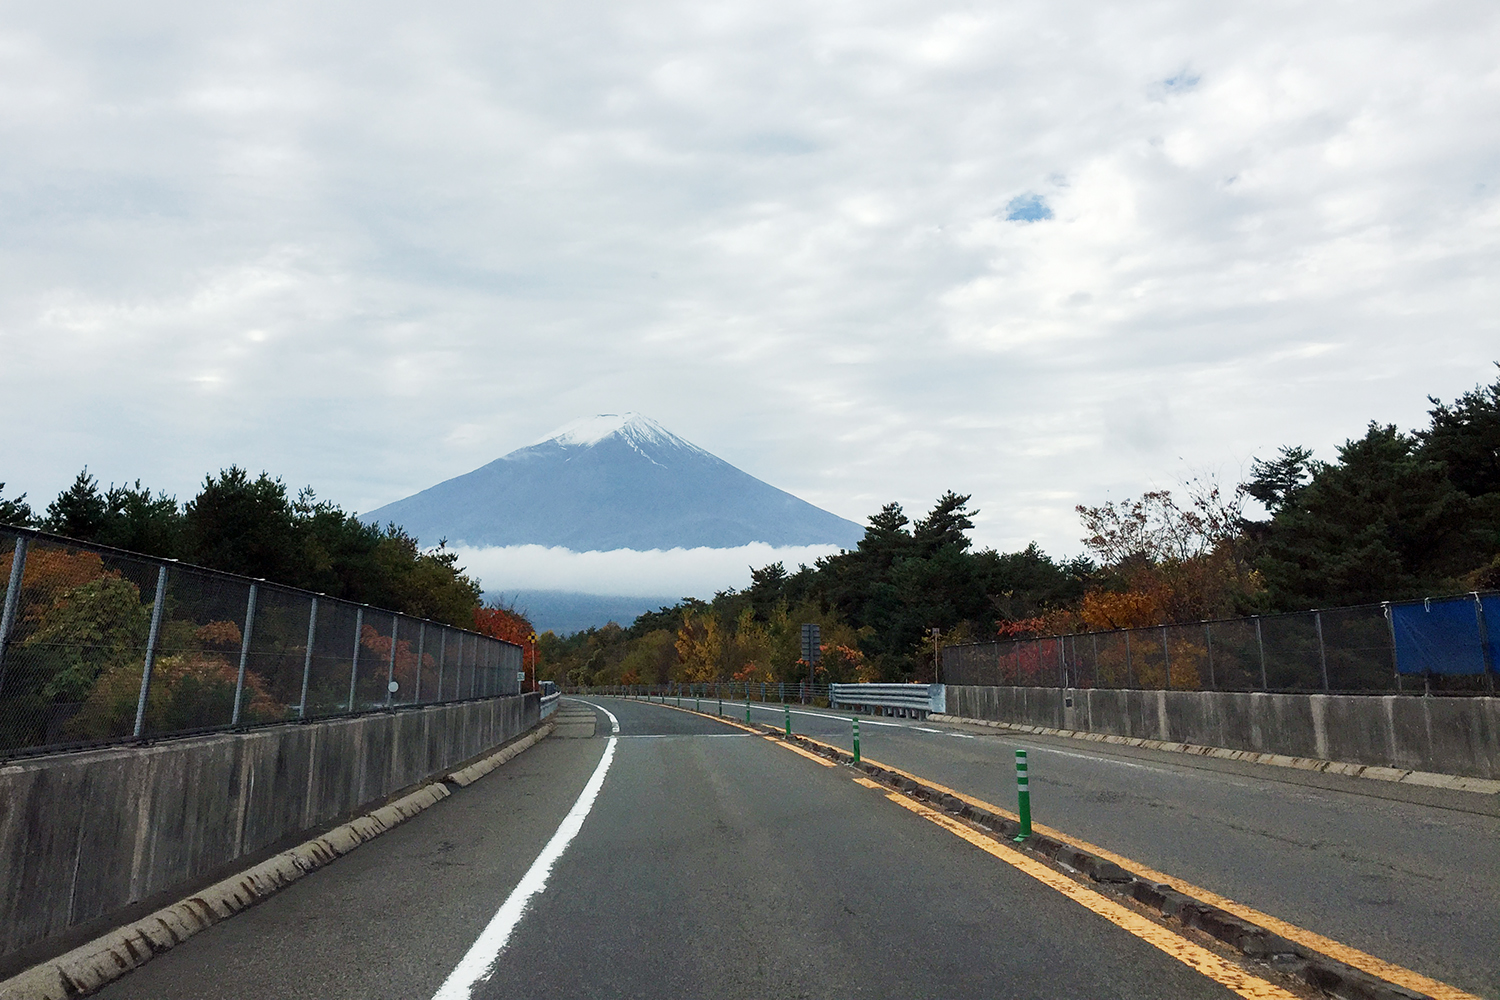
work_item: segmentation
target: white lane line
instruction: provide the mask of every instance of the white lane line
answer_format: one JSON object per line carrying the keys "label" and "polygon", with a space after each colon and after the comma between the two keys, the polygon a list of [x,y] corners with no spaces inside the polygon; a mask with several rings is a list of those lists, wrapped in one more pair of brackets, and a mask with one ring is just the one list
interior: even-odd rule
{"label": "white lane line", "polygon": [[531,899],[543,891],[552,869],[581,828],[596,799],[613,758],[619,735],[618,719],[606,709],[589,702],[581,702],[605,712],[611,723],[611,734],[602,757],[585,787],[557,830],[475,942],[434,996],[434,1000],[469,1000],[475,986],[489,979],[514,930],[524,915]]}
{"label": "white lane line", "polygon": [[1168,769],[1102,755],[1093,755],[1068,751],[1037,745],[1026,745],[1029,752],[1040,753],[1047,753],[1094,762],[1111,763],[1130,768],[1141,769],[1158,773],[1182,776],[1179,772],[1173,771]]}
{"label": "white lane line", "polygon": [[[795,715],[827,719],[846,722],[850,721],[856,716],[841,716],[793,709],[791,714]],[[863,725],[868,725],[898,728],[916,728],[897,723],[879,721],[863,716],[857,716]],[[784,709],[779,705],[768,705],[752,703],[751,707],[757,710],[772,712],[776,714],[782,714]],[[743,707],[743,703],[739,703],[736,707]],[[726,707],[731,703],[726,702]]]}

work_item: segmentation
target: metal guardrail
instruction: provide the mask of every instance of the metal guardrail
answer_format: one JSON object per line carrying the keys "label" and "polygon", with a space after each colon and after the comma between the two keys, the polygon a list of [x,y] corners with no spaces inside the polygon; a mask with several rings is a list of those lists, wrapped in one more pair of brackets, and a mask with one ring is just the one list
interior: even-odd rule
{"label": "metal guardrail", "polygon": [[30,530],[0,527],[0,758],[283,721],[343,715],[519,693],[522,647],[456,627],[288,587]]}
{"label": "metal guardrail", "polygon": [[540,698],[540,709],[539,718],[545,719],[557,709],[560,698],[560,694],[556,692],[545,694]]}
{"label": "metal guardrail", "polygon": [[670,699],[675,703],[677,699],[703,701],[720,699],[759,702],[770,704],[801,704],[805,705],[828,704],[829,685],[802,682],[708,681],[621,685],[573,685],[562,689],[570,694],[594,694],[626,697],[645,696]]}
{"label": "metal guardrail", "polygon": [[942,713],[946,711],[945,685],[939,684],[905,684],[862,683],[858,684],[835,684],[831,686],[830,708],[849,707],[893,709],[922,719],[929,713]]}

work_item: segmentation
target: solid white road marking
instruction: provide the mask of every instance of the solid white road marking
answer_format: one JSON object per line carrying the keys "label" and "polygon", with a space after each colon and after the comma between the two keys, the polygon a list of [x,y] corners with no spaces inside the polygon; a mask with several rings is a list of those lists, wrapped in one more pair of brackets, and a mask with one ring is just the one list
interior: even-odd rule
{"label": "solid white road marking", "polygon": [[489,979],[514,930],[524,915],[531,899],[543,891],[553,867],[581,828],[596,799],[613,758],[619,735],[618,719],[606,709],[589,702],[581,702],[605,712],[611,723],[611,734],[602,757],[585,787],[555,833],[463,958],[434,996],[434,1000],[469,1000],[476,985]]}

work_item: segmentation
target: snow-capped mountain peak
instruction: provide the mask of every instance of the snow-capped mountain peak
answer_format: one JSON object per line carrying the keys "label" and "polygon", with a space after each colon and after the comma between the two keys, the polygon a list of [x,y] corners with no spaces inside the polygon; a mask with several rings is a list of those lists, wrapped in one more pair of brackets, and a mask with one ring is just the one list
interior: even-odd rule
{"label": "snow-capped mountain peak", "polygon": [[644,415],[629,413],[595,415],[568,423],[537,443],[512,452],[480,468],[362,516],[372,522],[396,521],[421,539],[499,546],[533,544],[565,547],[580,551],[617,549],[730,548],[760,541],[774,546],[824,544],[853,547],[864,531],[861,527],[766,484],[679,437]]}
{"label": "snow-capped mountain peak", "polygon": [[620,414],[602,414],[571,421],[539,440],[535,444],[555,443],[565,447],[591,447],[614,435],[639,445],[665,445],[697,449],[645,415],[631,412]]}
{"label": "snow-capped mountain peak", "polygon": [[612,439],[616,439],[653,464],[663,464],[660,460],[675,451],[707,456],[707,452],[672,433],[655,421],[642,414],[628,412],[621,414],[601,414],[576,420],[564,425],[534,444],[513,454],[518,458],[531,458],[536,451],[550,445],[566,449],[580,449],[595,448]]}

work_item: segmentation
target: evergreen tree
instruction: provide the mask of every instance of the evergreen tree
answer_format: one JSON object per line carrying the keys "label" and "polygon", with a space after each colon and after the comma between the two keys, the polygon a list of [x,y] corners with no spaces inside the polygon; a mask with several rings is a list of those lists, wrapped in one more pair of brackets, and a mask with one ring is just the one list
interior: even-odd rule
{"label": "evergreen tree", "polygon": [[43,527],[48,531],[82,541],[95,541],[104,527],[108,512],[106,497],[100,492],[97,480],[84,468],[76,477],[74,483],[47,506]]}
{"label": "evergreen tree", "polygon": [[[14,499],[6,499],[0,495],[0,525],[8,525],[20,527],[32,527],[35,519],[30,505],[26,501],[26,494],[22,493]],[[2,494],[6,483],[0,482],[0,492]]]}
{"label": "evergreen tree", "polygon": [[1290,492],[1266,530],[1259,564],[1277,605],[1285,609],[1373,602],[1439,593],[1457,588],[1456,578],[1474,561],[1473,502],[1453,486],[1442,463],[1424,457],[1415,437],[1401,433],[1393,426],[1372,423],[1363,439],[1347,441],[1339,450],[1338,462],[1312,464],[1310,482]]}

